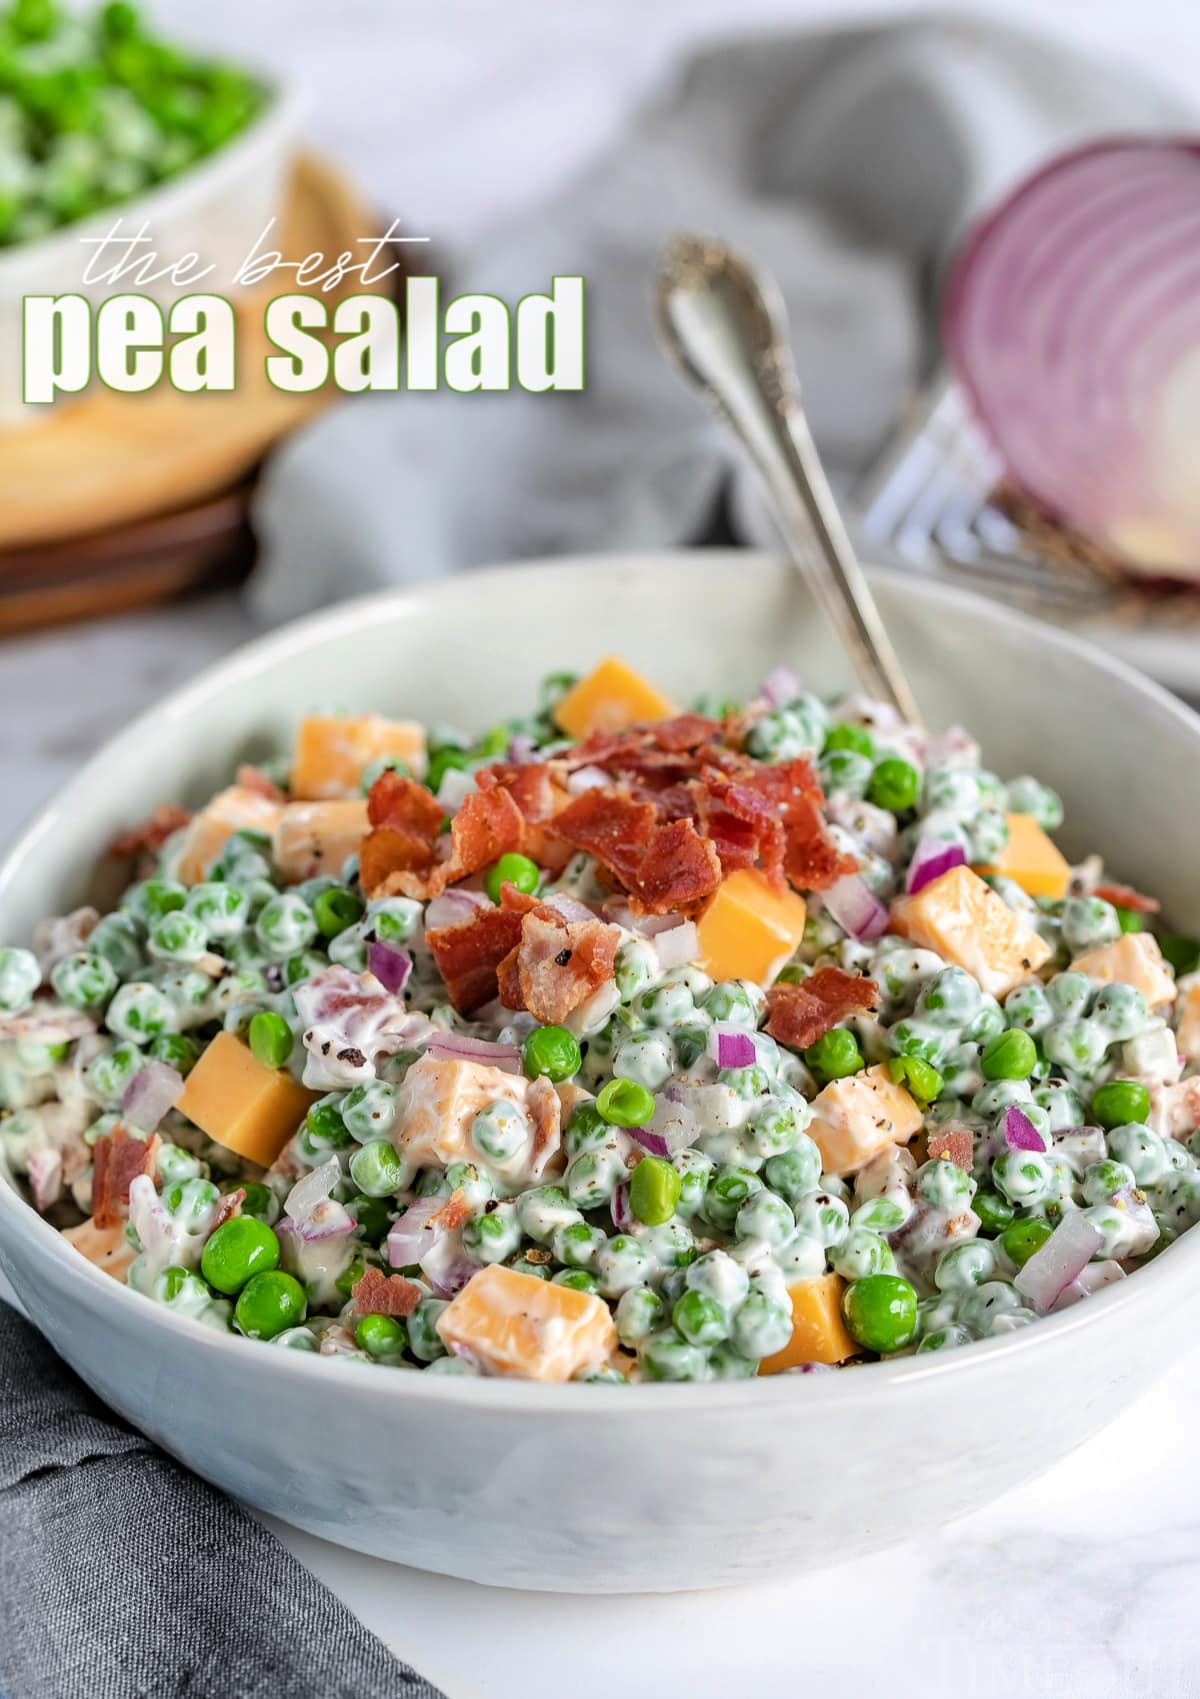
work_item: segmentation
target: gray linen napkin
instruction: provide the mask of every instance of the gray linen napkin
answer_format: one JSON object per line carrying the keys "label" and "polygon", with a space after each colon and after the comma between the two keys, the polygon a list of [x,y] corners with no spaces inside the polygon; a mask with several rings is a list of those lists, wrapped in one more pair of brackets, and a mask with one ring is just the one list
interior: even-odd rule
{"label": "gray linen napkin", "polygon": [[810,421],[835,481],[845,485],[874,459],[934,360],[931,286],[954,238],[976,211],[1042,156],[1093,133],[1181,123],[1181,110],[1119,65],[1105,66],[1055,43],[962,17],[928,16],[889,26],[738,41],[698,54],[673,89],[639,116],[622,140],[546,204],[495,231],[451,268],[452,289],[497,293],[513,301],[564,273],[588,278],[588,390],[578,395],[403,393],[338,404],[279,453],[264,482],[256,517],[264,554],[250,594],[269,621],[366,590],[522,556],[704,541],[714,512],[728,494],[735,535],[755,543],[772,539],[755,491],[720,430],[706,418],[655,349],[649,286],[663,241],[679,227],[723,235],[774,271],[788,303]]}
{"label": "gray linen napkin", "polygon": [[445,1699],[439,1691],[398,1660],[264,1528],[226,1496],[180,1467],[99,1402],[13,1310],[0,1303],[0,1693],[7,1699],[353,1699]]}

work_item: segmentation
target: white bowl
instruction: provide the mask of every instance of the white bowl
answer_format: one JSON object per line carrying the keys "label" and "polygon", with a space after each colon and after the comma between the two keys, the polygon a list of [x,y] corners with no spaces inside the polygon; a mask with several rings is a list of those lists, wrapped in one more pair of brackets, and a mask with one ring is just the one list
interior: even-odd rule
{"label": "white bowl", "polygon": [[[1189,1330],[1180,1311],[1200,1282],[1200,1232],[1184,1240],[1131,1279],[1025,1331],[958,1350],[827,1374],[728,1384],[554,1387],[381,1371],[249,1343],[177,1317],[94,1270],[6,1184],[0,1182],[0,1267],[55,1348],[111,1405],[203,1476],[280,1518],[352,1548],[482,1582],[561,1591],[676,1590],[739,1582],[855,1557],[969,1511],[1051,1466],[1132,1401],[1169,1363]],[[710,552],[587,560],[513,568],[359,601],[299,622],[239,652],[173,696],[111,743],[34,823],[0,868],[0,938],[23,940],[37,918],[81,898],[95,854],[114,831],[161,799],[204,797],[242,758],[284,741],[304,709],[328,700],[480,726],[524,708],[540,675],[618,651],[684,702],[701,689],[747,692],[776,660],[789,659],[821,690],[849,682],[835,644],[788,568],[765,557]],[[1068,849],[1105,851],[1114,872],[1160,894],[1177,924],[1200,930],[1191,846],[1200,840],[1200,721],[1156,687],[1073,639],[958,592],[878,574],[879,601],[931,725],[960,719],[981,736],[989,764],[1008,776],[1032,769],[1066,796]]]}
{"label": "white bowl", "polygon": [[[296,93],[263,80],[268,93],[260,113],[231,140],[179,174],[126,201],[54,230],[38,240],[0,249],[0,425],[28,425],[53,418],[57,405],[26,405],[22,398],[22,299],[32,295],[84,294],[94,306],[110,295],[125,292],[148,294],[166,308],[179,296],[198,290],[236,298],[231,279],[273,216],[282,216],[284,178],[303,107]],[[82,274],[96,250],[85,243],[108,233],[119,219],[119,235],[134,236],[144,225],[150,244],[138,247],[137,255],[158,254],[156,269],[174,264],[191,252],[216,270],[192,286],[174,287],[167,281],[143,285],[131,279],[115,284],[85,286]],[[265,252],[278,246],[278,226],[263,246]]]}

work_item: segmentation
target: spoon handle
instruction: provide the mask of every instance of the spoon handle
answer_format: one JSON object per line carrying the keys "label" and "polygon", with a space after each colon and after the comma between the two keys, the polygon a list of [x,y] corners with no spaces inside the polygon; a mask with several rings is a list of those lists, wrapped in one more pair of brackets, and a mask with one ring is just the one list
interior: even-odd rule
{"label": "spoon handle", "polygon": [[684,373],[733,427],[761,475],[786,546],[841,638],[865,691],[891,703],[907,721],[920,725],[920,715],[846,531],[802,410],[783,306],[773,287],[724,244],[692,236],[676,237],[664,253],[658,288],[659,322],[665,343]]}

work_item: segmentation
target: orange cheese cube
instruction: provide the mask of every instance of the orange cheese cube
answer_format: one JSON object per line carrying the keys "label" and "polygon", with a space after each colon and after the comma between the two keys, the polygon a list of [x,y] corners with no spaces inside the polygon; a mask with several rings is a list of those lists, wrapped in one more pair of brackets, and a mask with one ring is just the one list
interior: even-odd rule
{"label": "orange cheese cube", "polygon": [[863,1072],[830,1081],[812,1102],[813,1120],[807,1131],[820,1150],[824,1172],[840,1175],[853,1174],[889,1145],[907,1143],[923,1125],[923,1113],[906,1089],[892,1080],[887,1065],[879,1064]]}
{"label": "orange cheese cube", "polygon": [[776,1374],[809,1362],[829,1365],[839,1363],[857,1354],[859,1349],[846,1330],[841,1313],[841,1300],[846,1282],[836,1274],[828,1273],[821,1276],[796,1282],[788,1287],[793,1319],[793,1329],[790,1341],[782,1350],[759,1362],[759,1375]]}
{"label": "orange cheese cube", "polygon": [[930,883],[916,895],[901,898],[892,904],[892,929],[964,969],[976,979],[984,991],[1000,999],[1045,963],[1051,954],[1051,946],[971,870],[959,865]]}
{"label": "orange cheese cube", "polygon": [[741,978],[768,985],[803,938],[806,915],[805,899],[789,889],[779,892],[759,873],[752,870],[738,870],[729,875],[722,883],[699,919],[700,965],[716,981]]}
{"label": "orange cheese cube", "polygon": [[1178,1051],[1190,1065],[1200,1066],[1200,975],[1191,975],[1179,982],[1177,987],[1176,1030]]}
{"label": "orange cheese cube", "polygon": [[358,853],[369,825],[366,798],[322,802],[295,802],[284,805],[274,833],[272,857],[285,880],[297,882],[326,872],[336,879],[346,858]]}
{"label": "orange cheese cube", "polygon": [[400,1094],[398,1109],[401,1130],[397,1142],[401,1153],[418,1166],[480,1160],[470,1140],[471,1121],[478,1112],[494,1101],[505,1101],[526,1113],[529,1083],[524,1077],[478,1062],[422,1057],[408,1068]]}
{"label": "orange cheese cube", "polygon": [[265,1168],[270,1166],[304,1118],[310,1105],[321,1095],[298,1084],[288,1073],[263,1066],[236,1035],[228,1031],[220,1033],[204,1051],[186,1079],[177,1108],[216,1143]]}
{"label": "orange cheese cube", "polygon": [[608,657],[568,692],[555,708],[553,717],[560,728],[570,736],[580,740],[595,731],[620,731],[634,724],[672,717],[678,713],[676,706],[656,688],[616,657]]}
{"label": "orange cheese cube", "polygon": [[62,1236],[99,1269],[122,1284],[127,1282],[128,1271],[137,1254],[126,1236],[124,1223],[108,1228],[98,1228],[90,1217],[82,1223],[62,1231]]}
{"label": "orange cheese cube", "polygon": [[1149,932],[1125,933],[1118,939],[1085,952],[1071,963],[1071,969],[1101,983],[1121,982],[1140,990],[1150,1008],[1173,1000],[1176,994],[1175,980],[1163,958],[1157,940]]}
{"label": "orange cheese cube", "polygon": [[981,874],[1001,875],[1010,879],[1030,895],[1060,900],[1066,895],[1070,879],[1070,864],[1032,815],[1008,812],[1005,816],[1009,834],[1006,845],[996,863],[977,868]]}
{"label": "orange cheese cube", "polygon": [[191,885],[202,881],[221,853],[229,837],[236,831],[249,830],[271,837],[282,813],[282,804],[236,784],[219,793],[193,817],[185,830],[178,857],[175,876],[182,884]]}
{"label": "orange cheese cube", "polygon": [[613,1318],[603,1299],[494,1264],[476,1273],[438,1318],[437,1331],[448,1348],[468,1351],[491,1373],[547,1382],[566,1382],[585,1370],[601,1366],[613,1356],[618,1344]]}
{"label": "orange cheese cube", "polygon": [[297,730],[290,777],[292,795],[298,800],[330,800],[359,797],[361,778],[366,768],[379,759],[394,758],[403,762],[413,777],[423,779],[427,765],[424,727],[414,722],[397,722],[374,713],[354,716],[332,714],[307,716]]}

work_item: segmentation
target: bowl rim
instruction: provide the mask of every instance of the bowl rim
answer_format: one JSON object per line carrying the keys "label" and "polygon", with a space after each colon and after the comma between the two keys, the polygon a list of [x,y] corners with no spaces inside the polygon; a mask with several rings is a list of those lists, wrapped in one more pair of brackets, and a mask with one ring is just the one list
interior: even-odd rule
{"label": "bowl rim", "polygon": [[[573,572],[585,578],[637,563],[679,564],[700,555],[714,567],[760,568],[787,564],[768,550],[646,549],[519,561],[360,597],[300,617],[248,641],[168,693],[101,746],[35,815],[0,857],[0,895],[68,809],[75,790],[87,784],[97,767],[115,766],[124,753],[134,753],[144,730],[189,715],[216,690],[307,647],[324,635],[351,635],[358,629],[409,617],[423,601],[453,601],[484,571],[492,581]],[[1103,1325],[1105,1317],[1133,1304],[1150,1303],[1155,1284],[1160,1297],[1186,1281],[1185,1260],[1200,1257],[1200,1231],[1186,1252],[1187,1233],[1132,1277],[1115,1283],[1055,1316],[963,1348],[855,1365],[852,1378],[843,1373],[783,1374],[726,1381],[675,1383],[641,1382],[620,1386],[618,1407],[648,1413],[681,1408],[709,1411],[771,1409],[793,1398],[838,1402],[886,1385],[903,1389],[939,1377],[979,1374],[1019,1352],[1032,1358],[1063,1337]],[[167,1340],[173,1335],[218,1358],[233,1350],[249,1371],[245,1348],[249,1341],[153,1303],[88,1262],[21,1196],[0,1154],[0,1226],[58,1263],[66,1282],[85,1282],[100,1301],[113,1303]],[[869,566],[869,577],[933,608],[987,613],[989,618],[1122,682],[1160,715],[1185,728],[1200,743],[1200,715],[1133,667],[1076,636],[956,586],[921,580],[895,566]],[[357,1376],[353,1384],[374,1399],[419,1398],[517,1413],[578,1414],[603,1382],[548,1383],[505,1377],[472,1377],[407,1370],[391,1375]],[[315,1352],[277,1348],[272,1373],[304,1383],[315,1373],[328,1388],[330,1368],[339,1361]],[[338,1372],[362,1367],[355,1359],[344,1359]],[[790,1390],[802,1378],[807,1389],[801,1395]]]}

